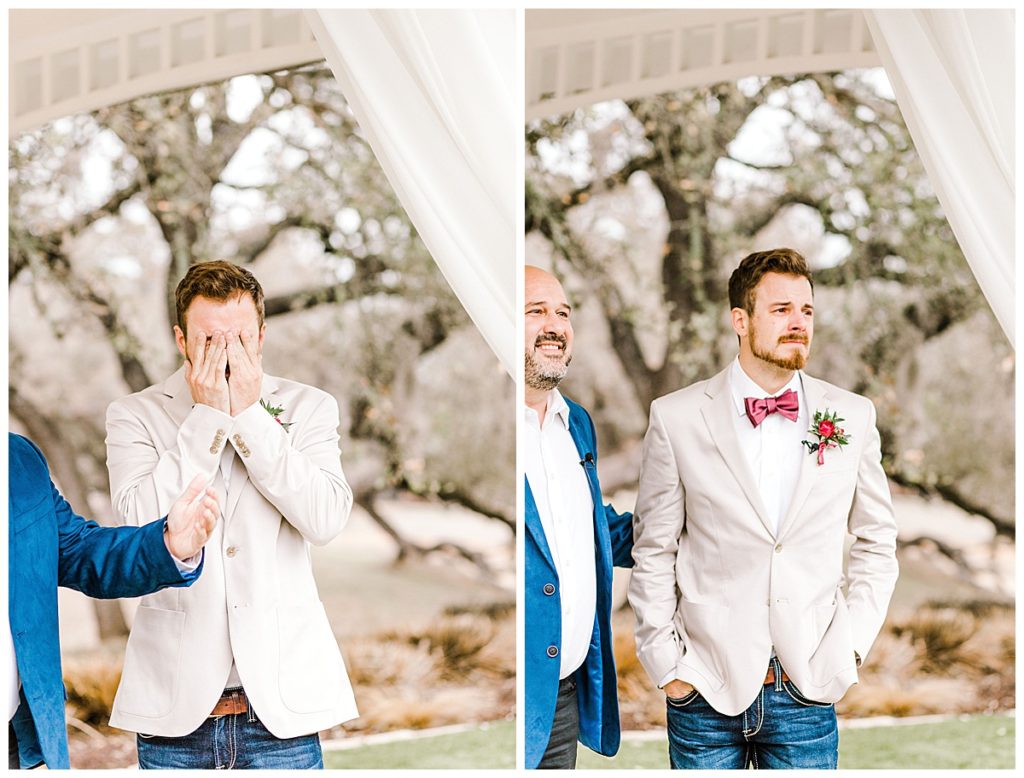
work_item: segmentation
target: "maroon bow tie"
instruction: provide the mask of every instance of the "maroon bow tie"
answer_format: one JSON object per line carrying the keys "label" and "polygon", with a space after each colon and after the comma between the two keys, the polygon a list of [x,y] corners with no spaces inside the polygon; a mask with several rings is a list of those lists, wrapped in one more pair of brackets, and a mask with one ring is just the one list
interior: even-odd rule
{"label": "maroon bow tie", "polygon": [[796,421],[798,417],[799,405],[798,394],[791,389],[776,397],[758,398],[744,397],[746,413],[752,424],[755,428],[770,414],[777,412],[792,421]]}

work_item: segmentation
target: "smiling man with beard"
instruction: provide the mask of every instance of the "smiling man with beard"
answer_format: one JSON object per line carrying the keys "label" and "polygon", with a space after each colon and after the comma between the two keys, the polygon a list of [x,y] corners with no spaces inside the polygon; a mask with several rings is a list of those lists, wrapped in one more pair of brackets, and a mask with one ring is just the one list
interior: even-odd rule
{"label": "smiling man with beard", "polygon": [[578,742],[607,756],[618,750],[620,732],[610,623],[612,566],[631,566],[632,530],[630,513],[620,514],[603,504],[598,476],[595,431],[588,412],[556,390],[571,361],[573,342],[570,307],[559,280],[539,267],[525,267],[525,394],[524,423],[526,496],[525,500],[526,702],[526,767],[574,769]]}
{"label": "smiling man with beard", "polygon": [[[644,446],[636,511],[634,559],[628,596],[636,614],[638,656],[653,680],[666,694],[670,762],[674,769],[837,768],[838,736],[834,704],[857,679],[857,671],[881,628],[897,576],[896,525],[880,450],[872,402],[803,373],[813,336],[813,286],[805,259],[789,248],[748,255],[731,276],[729,286],[732,324],[739,340],[739,357],[716,376],[653,401]],[[854,537],[844,578],[844,543],[848,531]]]}

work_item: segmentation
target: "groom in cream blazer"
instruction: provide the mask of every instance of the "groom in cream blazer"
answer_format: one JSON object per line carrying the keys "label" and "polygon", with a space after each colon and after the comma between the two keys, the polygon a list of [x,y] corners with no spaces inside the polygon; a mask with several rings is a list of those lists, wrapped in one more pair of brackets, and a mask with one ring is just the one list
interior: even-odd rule
{"label": "groom in cream blazer", "polygon": [[[652,679],[666,694],[670,760],[674,768],[836,768],[838,739],[834,706],[853,682],[882,625],[897,576],[896,527],[871,401],[803,373],[813,334],[813,287],[805,260],[789,248],[748,255],[732,275],[729,286],[732,321],[741,348],[737,359],[718,375],[653,401],[644,447],[634,529],[634,566],[628,595],[637,617],[638,656]],[[848,533],[854,537],[844,577],[844,543]]]}
{"label": "groom in cream blazer", "polygon": [[316,587],[310,563],[310,545],[326,545],[340,532],[350,513],[353,498],[340,464],[337,401],[322,390],[262,373],[263,291],[250,271],[225,261],[194,264],[177,287],[177,342],[186,364],[163,382],[111,404],[107,416],[108,465],[115,511],[127,525],[164,513],[194,476],[204,474],[219,494],[224,513],[208,543],[204,575],[192,588],[166,590],[143,598],[135,616],[110,724],[137,732],[140,767],[192,769],[323,767],[317,732],[358,716],[344,663]]}

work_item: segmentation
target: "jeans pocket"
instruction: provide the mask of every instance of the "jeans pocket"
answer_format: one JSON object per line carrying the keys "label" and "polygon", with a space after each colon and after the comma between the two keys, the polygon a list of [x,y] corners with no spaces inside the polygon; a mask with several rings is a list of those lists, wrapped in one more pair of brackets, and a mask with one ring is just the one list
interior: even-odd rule
{"label": "jeans pocket", "polygon": [[692,703],[699,695],[698,690],[694,689],[692,691],[681,698],[674,698],[666,695],[666,701],[669,707],[678,708],[676,709],[685,707]]}
{"label": "jeans pocket", "polygon": [[809,707],[816,707],[827,708],[832,707],[833,703],[828,703],[812,700],[804,696],[790,680],[784,680],[782,684],[784,689],[791,698],[798,704]]}

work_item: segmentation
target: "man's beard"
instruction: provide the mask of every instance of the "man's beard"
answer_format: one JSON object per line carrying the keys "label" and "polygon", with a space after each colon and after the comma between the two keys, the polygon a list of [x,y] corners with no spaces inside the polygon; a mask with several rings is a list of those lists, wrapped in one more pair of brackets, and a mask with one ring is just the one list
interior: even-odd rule
{"label": "man's beard", "polygon": [[[567,356],[564,362],[560,363],[537,359],[532,351],[527,351],[525,357],[525,379],[526,385],[532,388],[546,391],[556,388],[560,382],[566,375],[568,366],[571,361],[571,356]],[[542,338],[538,338],[535,344],[535,349],[544,343],[549,342],[559,343],[564,349],[566,345],[566,337],[550,335]]]}
{"label": "man's beard", "polygon": [[750,326],[750,341],[752,354],[758,359],[785,370],[802,370],[806,364],[809,353],[809,342],[806,335],[789,335],[779,339],[775,348],[786,342],[801,342],[807,347],[807,352],[797,351],[787,357],[780,356],[772,351],[760,348],[752,320]]}

